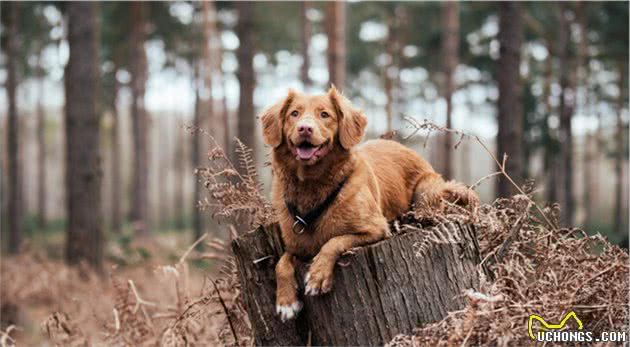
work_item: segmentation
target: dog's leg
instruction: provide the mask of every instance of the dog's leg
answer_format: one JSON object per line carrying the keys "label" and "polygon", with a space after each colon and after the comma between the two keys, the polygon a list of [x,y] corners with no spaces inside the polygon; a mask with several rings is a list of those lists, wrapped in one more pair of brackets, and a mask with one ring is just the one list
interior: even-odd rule
{"label": "dog's leg", "polygon": [[297,284],[295,276],[294,257],[290,253],[285,252],[276,265],[276,280],[277,284],[276,299],[276,312],[280,315],[282,322],[296,317],[302,307],[302,303],[297,298]]}
{"label": "dog's leg", "polygon": [[372,230],[374,231],[342,235],[332,238],[324,244],[320,251],[314,259],[305,278],[305,294],[310,295],[316,295],[329,292],[332,288],[334,267],[339,257],[347,251],[355,247],[361,246],[379,241],[384,238],[389,234],[389,227],[385,218],[381,216],[379,219],[379,226]]}
{"label": "dog's leg", "polygon": [[414,202],[426,207],[438,209],[442,209],[443,205],[442,199],[452,203],[464,206],[470,206],[478,204],[479,201],[476,193],[463,184],[458,182],[452,181],[445,182],[441,176],[434,172],[430,172],[423,175],[417,183],[414,194]]}

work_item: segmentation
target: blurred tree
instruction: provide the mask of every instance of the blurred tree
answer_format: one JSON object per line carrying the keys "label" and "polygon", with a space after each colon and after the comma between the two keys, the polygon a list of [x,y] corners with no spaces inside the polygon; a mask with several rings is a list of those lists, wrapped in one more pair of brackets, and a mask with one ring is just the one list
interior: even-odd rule
{"label": "blurred tree", "polygon": [[3,2],[2,7],[3,23],[7,29],[2,45],[7,55],[7,60],[6,64],[7,74],[6,88],[8,104],[7,129],[7,156],[8,176],[7,181],[8,211],[8,252],[13,255],[19,251],[21,243],[23,227],[23,213],[22,174],[20,158],[19,124],[16,95],[18,84],[17,69],[19,49],[18,32],[19,7],[21,3],[15,2]]}
{"label": "blurred tree", "polygon": [[[453,1],[442,3],[442,19],[443,23],[442,42],[443,65],[444,81],[443,92],[446,103],[446,128],[452,128],[452,95],[455,90],[454,72],[457,66],[458,62],[459,34],[459,10],[458,3]],[[453,145],[451,133],[446,133],[444,141],[444,168],[441,174],[447,179],[453,178],[453,162],[452,157]]]}
{"label": "blurred tree", "polygon": [[120,90],[125,86],[119,81],[118,74],[122,71],[128,69],[128,60],[125,55],[129,48],[129,42],[127,38],[130,28],[128,4],[119,2],[103,2],[101,6],[101,17],[103,23],[112,23],[116,25],[104,25],[101,30],[101,48],[100,53],[103,64],[101,82],[101,104],[103,108],[109,110],[111,115],[111,126],[108,131],[110,151],[110,159],[111,191],[109,192],[111,201],[111,208],[110,223],[112,232],[121,233],[123,221],[123,200],[127,195],[122,193],[123,182],[122,177],[121,147],[120,112],[118,107]]}
{"label": "blurred tree", "polygon": [[386,6],[386,20],[388,24],[388,34],[384,41],[384,46],[387,57],[387,63],[383,64],[382,75],[384,91],[387,99],[385,109],[387,120],[387,124],[386,131],[389,132],[393,131],[393,120],[398,111],[399,93],[401,61],[404,31],[403,29],[406,22],[406,18],[405,11],[401,3],[394,6]]}
{"label": "blurred tree", "polygon": [[[192,165],[188,161],[187,144],[189,139],[187,133],[180,131],[176,132],[175,162],[175,192],[174,196],[177,221],[177,227],[183,230],[186,226],[186,206],[188,206],[189,200],[186,194],[186,182],[185,175],[187,175]],[[184,124],[184,118],[182,114],[177,116],[179,123]],[[196,203],[193,203],[194,210],[196,210]]]}
{"label": "blurred tree", "polygon": [[[520,75],[520,68],[521,46],[523,38],[521,3],[515,2],[503,2],[499,5],[499,30],[498,37],[500,48],[500,54],[496,74],[499,90],[498,111],[497,157],[501,162],[503,155],[507,153],[506,170],[517,182],[521,181],[519,177],[523,171],[523,151],[522,147],[523,133],[522,85]],[[498,178],[496,188],[496,196],[501,197],[511,196],[514,189],[505,178]]]}
{"label": "blurred tree", "polygon": [[615,199],[614,222],[614,231],[619,235],[628,234],[628,228],[624,226],[624,179],[627,175],[624,175],[624,167],[627,166],[627,156],[625,148],[627,144],[627,139],[625,139],[625,135],[628,125],[623,119],[623,115],[626,98],[628,94],[627,84],[628,70],[628,59],[617,61],[617,66],[618,76],[617,80],[618,86],[618,92],[616,112],[615,155]]}
{"label": "blurred tree", "polygon": [[148,143],[149,119],[144,103],[144,99],[147,77],[147,59],[144,45],[147,38],[147,32],[148,4],[143,2],[136,1],[129,3],[131,25],[129,57],[129,65],[132,78],[131,83],[132,98],[131,111],[134,154],[132,209],[131,213],[135,231],[145,235],[149,233],[148,216],[149,207],[148,190],[148,173],[149,168]]}
{"label": "blurred tree", "polygon": [[235,5],[238,15],[238,21],[235,30],[240,42],[237,53],[238,67],[237,77],[239,81],[240,91],[239,96],[237,136],[247,146],[255,151],[256,145],[256,121],[254,111],[253,97],[256,80],[253,67],[254,46],[253,31],[254,30],[253,23],[254,18],[253,14],[253,3],[249,1],[239,1]]}
{"label": "blurred tree", "polygon": [[219,39],[217,34],[216,17],[216,10],[214,1],[202,1],[202,16],[203,28],[202,43],[203,55],[202,66],[204,86],[205,93],[208,94],[208,100],[205,112],[208,118],[209,131],[216,141],[222,148],[226,148],[228,137],[224,128],[225,124],[225,112],[216,106],[218,106],[215,102],[213,90],[215,84],[213,81],[213,76],[217,77],[220,76],[220,66],[217,65],[221,52]]}
{"label": "blurred tree", "polygon": [[[13,14],[12,5],[5,5],[2,9],[3,16],[2,21],[8,29],[1,34],[3,50],[7,52],[11,50],[8,46],[10,41],[15,42],[14,53],[8,54],[7,65],[8,74],[12,74],[11,78],[12,84],[7,77],[7,93],[11,93],[14,97],[20,80],[26,80],[32,78],[37,85],[35,116],[36,144],[37,154],[34,158],[36,170],[36,191],[37,225],[41,228],[45,227],[46,221],[46,206],[47,192],[45,184],[46,171],[45,112],[43,103],[44,95],[43,85],[46,71],[43,65],[43,51],[52,41],[49,34],[52,26],[44,14],[45,7],[51,5],[40,2],[24,2],[19,4],[19,10]],[[15,193],[21,196],[13,208],[22,210],[17,215],[20,219],[24,218],[25,210],[22,183],[18,181]],[[8,136],[8,148],[11,148],[11,140],[18,137],[18,132],[10,132]],[[18,157],[17,167],[20,172],[18,178],[21,182],[22,168],[25,163]],[[15,37],[10,39],[10,27],[13,23],[15,27]],[[13,103],[17,113],[17,104],[14,98]],[[19,144],[23,140],[18,140],[18,151],[20,151]],[[12,193],[13,185],[8,190]],[[8,89],[14,89],[13,93]],[[9,125],[13,122],[8,120]],[[14,87],[9,86],[14,83]],[[11,109],[11,99],[9,105]],[[16,128],[20,128],[18,123]],[[20,226],[23,221],[19,221]]]}
{"label": "blurred tree", "polygon": [[328,60],[329,79],[330,83],[335,85],[338,89],[343,91],[346,85],[346,3],[342,1],[332,1],[326,3],[326,31],[328,39],[328,50],[327,52]]}
{"label": "blurred tree", "polygon": [[558,135],[560,147],[559,170],[559,178],[558,182],[559,192],[558,200],[561,208],[561,216],[560,220],[561,224],[567,226],[572,224],[574,216],[573,157],[572,119],[575,106],[575,89],[576,77],[570,50],[571,39],[568,15],[568,3],[559,3],[557,7],[558,25],[557,56],[561,90],[559,111],[560,119],[560,123],[558,131]]}
{"label": "blurred tree", "polygon": [[25,77],[32,77],[36,80],[38,89],[37,96],[37,102],[35,115],[36,121],[36,134],[37,154],[36,158],[37,164],[37,214],[38,228],[43,229],[46,225],[46,208],[47,194],[45,178],[46,176],[46,146],[45,129],[46,121],[44,103],[45,96],[44,83],[46,75],[46,71],[43,62],[43,58],[44,50],[49,44],[53,43],[49,35],[52,27],[51,23],[46,19],[43,13],[46,6],[51,6],[44,3],[37,2],[23,4],[23,13],[30,15],[23,18],[21,28],[22,41],[27,42],[23,47],[23,55],[27,61],[31,61],[35,64],[26,63]]}
{"label": "blurred tree", "polygon": [[[577,87],[578,93],[581,86],[582,92],[582,100],[576,100],[576,105],[581,108],[581,113],[590,117],[589,113],[591,110],[587,105],[593,100],[588,100],[592,94],[590,88],[588,78],[590,70],[589,67],[590,60],[588,54],[589,41],[588,36],[588,29],[587,2],[577,2],[575,5],[575,21],[579,39],[577,47],[576,67],[578,76]],[[589,130],[585,135],[582,155],[582,176],[583,180],[582,191],[582,204],[584,212],[584,217],[581,224],[586,228],[591,227],[594,207],[594,199],[596,195],[594,191],[594,180],[597,175],[594,171],[593,164],[596,157],[593,146],[594,142],[593,133]]]}
{"label": "blurred tree", "polygon": [[310,1],[302,1],[300,10],[301,30],[301,53],[303,61],[300,71],[300,77],[305,90],[310,86],[311,82],[308,74],[310,67],[310,59],[308,50],[312,33],[311,23],[308,17],[308,13],[312,6]]}
{"label": "blurred tree", "polygon": [[99,149],[99,115],[97,111],[97,99],[99,84],[98,61],[98,37],[97,4],[88,2],[75,2],[66,4],[68,23],[68,40],[70,51],[64,77],[66,92],[66,176],[68,211],[68,221],[66,245],[66,258],[69,264],[78,264],[82,261],[86,261],[96,269],[102,272],[103,244],[101,198],[101,180],[102,176]]}
{"label": "blurred tree", "polygon": [[45,111],[43,101],[45,97],[44,84],[45,73],[42,67],[42,61],[43,47],[37,56],[38,74],[38,97],[36,113],[36,135],[38,151],[37,158],[38,167],[37,178],[37,205],[38,225],[41,230],[46,227],[46,202],[47,198],[45,181],[46,173],[46,152],[45,129]]}
{"label": "blurred tree", "polygon": [[122,200],[121,189],[122,185],[121,166],[121,155],[120,151],[121,147],[120,130],[120,117],[117,103],[120,87],[120,85],[114,73],[113,82],[114,80],[113,91],[113,98],[111,106],[112,108],[112,126],[110,130],[111,162],[111,198],[112,202],[111,207],[111,228],[113,233],[120,233],[122,229]]}
{"label": "blurred tree", "polygon": [[[203,151],[202,147],[200,130],[202,129],[202,116],[200,94],[200,87],[201,83],[200,78],[200,71],[199,62],[193,63],[193,79],[192,79],[194,94],[194,104],[193,125],[195,129],[193,131],[193,141],[191,155],[191,160],[194,171],[200,167]],[[202,183],[195,179],[193,199],[193,227],[194,239],[197,240],[202,235],[204,228],[204,221],[199,210],[198,206],[202,196]]]}
{"label": "blurred tree", "polygon": [[[557,18],[549,8],[549,4],[535,2],[523,3],[527,10],[523,12],[523,19],[526,25],[525,35],[527,41],[535,45],[542,45],[548,54],[539,64],[529,64],[535,71],[531,73],[530,88],[539,80],[542,87],[541,95],[535,100],[531,100],[533,96],[530,91],[525,90],[524,103],[526,107],[525,112],[525,139],[526,153],[533,153],[538,149],[542,151],[543,163],[541,175],[545,185],[545,200],[551,203],[558,201],[559,188],[557,183],[559,179],[559,164],[557,158],[559,151],[559,144],[556,127],[552,127],[553,120],[557,119],[556,108],[552,103],[553,96],[552,87],[556,82],[557,78],[554,63],[556,59],[557,23]],[[532,101],[540,105],[533,110],[529,109]],[[526,155],[524,163],[528,163],[530,158]]]}

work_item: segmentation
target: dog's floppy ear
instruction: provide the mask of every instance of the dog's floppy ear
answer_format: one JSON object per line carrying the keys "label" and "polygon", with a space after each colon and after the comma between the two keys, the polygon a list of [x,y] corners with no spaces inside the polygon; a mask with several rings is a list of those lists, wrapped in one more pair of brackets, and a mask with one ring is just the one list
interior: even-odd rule
{"label": "dog's floppy ear", "polygon": [[281,144],[283,139],[282,132],[283,125],[285,114],[295,95],[294,90],[289,90],[288,94],[284,99],[268,108],[263,112],[261,117],[263,132],[263,138],[265,143],[275,148]]}
{"label": "dog's floppy ear", "polygon": [[328,92],[331,101],[339,118],[339,139],[342,146],[347,150],[356,145],[360,142],[364,134],[367,123],[367,120],[362,111],[354,107],[344,96],[340,94],[333,85]]}

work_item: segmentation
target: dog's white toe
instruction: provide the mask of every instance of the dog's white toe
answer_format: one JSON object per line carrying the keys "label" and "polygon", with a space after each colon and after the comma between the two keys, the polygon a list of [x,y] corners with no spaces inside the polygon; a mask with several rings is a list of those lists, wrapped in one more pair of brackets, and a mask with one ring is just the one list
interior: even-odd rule
{"label": "dog's white toe", "polygon": [[315,287],[313,287],[309,285],[307,285],[305,290],[305,294],[307,295],[314,296],[319,294],[319,289]]}
{"label": "dog's white toe", "polygon": [[296,301],[290,305],[277,305],[276,308],[276,313],[279,314],[282,322],[292,319],[297,316],[297,315],[301,310],[303,306],[301,302],[300,301]]}

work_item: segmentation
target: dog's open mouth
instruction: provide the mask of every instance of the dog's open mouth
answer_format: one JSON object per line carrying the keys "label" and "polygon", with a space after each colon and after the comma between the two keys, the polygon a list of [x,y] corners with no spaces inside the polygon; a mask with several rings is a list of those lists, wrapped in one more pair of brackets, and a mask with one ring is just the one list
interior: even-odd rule
{"label": "dog's open mouth", "polygon": [[302,142],[296,146],[296,153],[297,157],[301,160],[309,160],[317,155],[319,150],[321,149],[323,145],[319,145],[317,146],[313,144],[308,141],[304,141]]}

